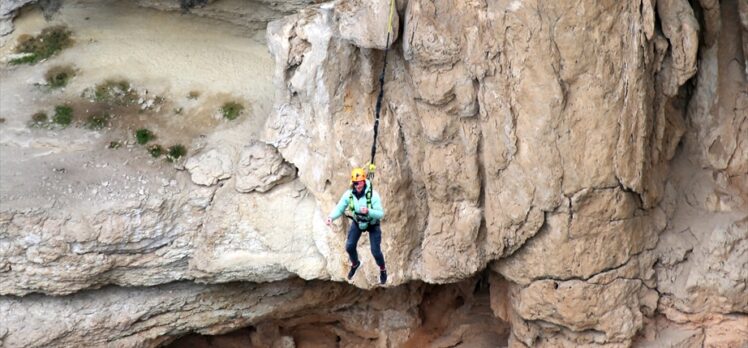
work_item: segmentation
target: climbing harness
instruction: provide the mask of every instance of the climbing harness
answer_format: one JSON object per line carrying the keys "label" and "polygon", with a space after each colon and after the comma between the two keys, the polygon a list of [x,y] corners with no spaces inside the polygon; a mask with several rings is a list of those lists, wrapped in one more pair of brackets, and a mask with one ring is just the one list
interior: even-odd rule
{"label": "climbing harness", "polygon": [[[349,201],[348,210],[352,215],[345,215],[355,222],[364,221],[368,221],[368,216],[365,214],[360,214],[355,211],[353,189],[352,189],[349,195]],[[371,190],[367,188],[366,197],[367,209],[371,209],[372,207]]]}

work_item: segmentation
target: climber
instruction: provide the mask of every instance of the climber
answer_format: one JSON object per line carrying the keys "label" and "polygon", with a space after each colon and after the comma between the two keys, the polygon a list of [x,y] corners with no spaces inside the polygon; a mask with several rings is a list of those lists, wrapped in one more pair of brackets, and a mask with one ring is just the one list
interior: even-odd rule
{"label": "climber", "polygon": [[354,168],[351,173],[351,182],[352,188],[347,190],[342,196],[339,202],[326,220],[327,226],[332,226],[333,221],[343,215],[348,210],[352,215],[348,216],[352,221],[347,237],[346,250],[350,257],[351,267],[347,279],[352,279],[360,265],[356,248],[362,232],[369,232],[371,252],[380,270],[380,284],[385,284],[387,280],[387,274],[383,255],[380,248],[381,238],[380,222],[384,215],[384,211],[382,207],[380,198],[377,192],[373,191],[371,182],[366,177],[366,172],[361,168]]}

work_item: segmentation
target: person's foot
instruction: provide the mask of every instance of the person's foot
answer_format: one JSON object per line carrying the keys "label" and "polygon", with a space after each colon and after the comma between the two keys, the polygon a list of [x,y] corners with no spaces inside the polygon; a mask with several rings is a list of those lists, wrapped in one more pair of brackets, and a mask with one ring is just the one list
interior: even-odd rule
{"label": "person's foot", "polygon": [[385,269],[381,269],[380,272],[380,284],[385,284],[387,280],[387,273]]}
{"label": "person's foot", "polygon": [[347,279],[350,280],[352,279],[360,265],[360,261],[359,263],[352,265],[348,274]]}

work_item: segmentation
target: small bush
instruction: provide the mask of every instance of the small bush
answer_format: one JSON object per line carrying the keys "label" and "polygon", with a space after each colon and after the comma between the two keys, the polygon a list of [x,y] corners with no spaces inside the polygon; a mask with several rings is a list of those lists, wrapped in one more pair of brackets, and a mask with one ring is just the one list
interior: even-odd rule
{"label": "small bush", "polygon": [[190,91],[187,97],[188,99],[195,100],[199,98],[200,94],[200,92],[193,90],[194,91]]}
{"label": "small bush", "polygon": [[121,105],[133,104],[133,103],[137,102],[138,97],[136,92],[131,87],[129,82],[125,80],[121,80],[117,81],[113,80],[108,80],[95,86],[93,90],[93,98],[95,101]]}
{"label": "small bush", "polygon": [[32,64],[52,56],[61,50],[72,45],[71,32],[64,26],[54,26],[43,29],[41,33],[34,37],[27,35],[19,37],[18,44],[15,49],[15,53],[25,53],[29,55],[23,57],[11,60],[10,64]]}
{"label": "small bush", "polygon": [[221,108],[221,112],[223,115],[223,117],[229,120],[233,120],[237,118],[241,113],[245,107],[243,105],[235,102],[226,102]]}
{"label": "small bush", "polygon": [[155,144],[148,146],[148,151],[151,156],[155,158],[157,158],[163,154],[163,149],[160,145],[156,144]]}
{"label": "small bush", "polygon": [[33,114],[31,118],[31,122],[30,125],[34,127],[42,126],[48,122],[48,117],[46,113],[42,112],[38,112],[34,114]]}
{"label": "small bush", "polygon": [[187,152],[185,147],[181,144],[177,144],[170,147],[169,148],[166,157],[167,160],[171,162],[175,161],[184,156],[185,156]]}
{"label": "small bush", "polygon": [[55,114],[53,118],[53,122],[60,125],[66,126],[70,125],[73,119],[73,110],[71,107],[64,105],[59,105],[55,107]]}
{"label": "small bush", "polygon": [[119,141],[111,141],[107,147],[110,149],[117,149],[121,147],[122,145],[123,144]]}
{"label": "small bush", "polygon": [[87,128],[96,130],[101,129],[105,127],[109,124],[110,115],[106,113],[102,113],[100,114],[94,114],[89,116],[86,123]]}
{"label": "small bush", "polygon": [[155,137],[155,136],[150,130],[143,128],[136,130],[135,135],[137,144],[143,145],[156,138]]}
{"label": "small bush", "polygon": [[66,86],[70,79],[75,76],[75,72],[72,67],[66,66],[59,66],[48,70],[45,76],[46,80],[48,84],[51,88],[58,88]]}

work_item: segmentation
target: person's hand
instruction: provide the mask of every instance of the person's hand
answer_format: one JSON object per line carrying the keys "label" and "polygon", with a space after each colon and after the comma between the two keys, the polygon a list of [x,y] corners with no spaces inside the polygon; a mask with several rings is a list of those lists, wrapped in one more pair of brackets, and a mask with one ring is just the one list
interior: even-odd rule
{"label": "person's hand", "polygon": [[362,207],[360,210],[361,214],[368,214],[368,208],[366,207]]}
{"label": "person's hand", "polygon": [[332,220],[329,216],[326,220],[326,222],[325,222],[328,227],[332,227]]}

